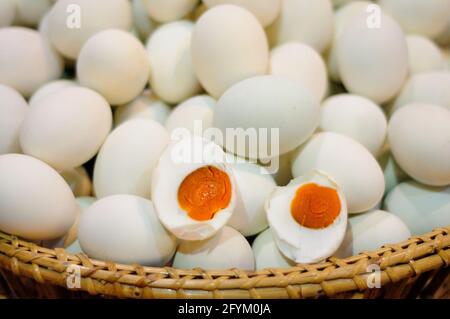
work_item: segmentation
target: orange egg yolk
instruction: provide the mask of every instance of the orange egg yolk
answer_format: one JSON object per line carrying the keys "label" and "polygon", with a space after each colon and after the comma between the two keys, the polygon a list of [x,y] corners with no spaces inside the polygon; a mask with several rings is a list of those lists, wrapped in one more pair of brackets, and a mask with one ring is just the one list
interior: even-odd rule
{"label": "orange egg yolk", "polygon": [[178,190],[178,201],[181,208],[193,219],[199,221],[204,221],[212,219],[215,213],[225,208],[229,205],[231,198],[231,182],[229,177],[224,171],[212,166],[206,166],[198,169],[189,174],[181,183]]}
{"label": "orange egg yolk", "polygon": [[314,229],[324,228],[332,224],[341,211],[341,205],[339,195],[335,189],[318,185],[314,183],[309,183],[298,188],[294,197],[291,203],[291,213],[294,219],[302,226]]}

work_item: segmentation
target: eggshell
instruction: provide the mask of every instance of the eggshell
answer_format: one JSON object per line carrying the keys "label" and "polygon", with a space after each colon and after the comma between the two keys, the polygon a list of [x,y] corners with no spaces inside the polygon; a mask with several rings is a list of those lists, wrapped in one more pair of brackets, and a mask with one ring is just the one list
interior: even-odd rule
{"label": "eggshell", "polygon": [[450,11],[450,2],[446,0],[380,0],[379,4],[383,10],[399,22],[405,32],[410,33],[419,34],[431,38],[433,38],[439,35],[445,27]]}
{"label": "eggshell", "polygon": [[29,156],[17,154],[0,155],[0,229],[5,232],[32,240],[45,240],[59,237],[68,231],[75,219],[78,209],[75,199],[69,187],[61,176],[54,170],[46,164]]}
{"label": "eggshell", "polygon": [[154,31],[146,46],[150,65],[150,77],[149,81],[152,89],[161,99],[169,103],[178,103],[194,95],[199,92],[201,88],[194,71],[194,67],[191,60],[191,39],[194,26],[194,23],[186,20],[182,20],[165,24]]}
{"label": "eggshell", "polygon": [[113,195],[99,200],[90,206],[81,216],[79,226],[78,237],[82,250],[91,257],[102,260],[109,260],[120,263],[129,264],[139,264],[147,266],[163,266],[170,260],[176,250],[176,241],[162,226],[158,219],[151,201],[132,195]]}
{"label": "eggshell", "polygon": [[200,0],[144,0],[144,5],[146,9],[149,16],[156,21],[164,23],[180,19],[192,11],[196,5]]}
{"label": "eggshell", "polygon": [[18,91],[25,97],[29,97],[37,88],[46,83],[60,77],[63,71],[63,61],[50,44],[47,39],[38,32],[34,30],[20,27],[9,27],[0,29],[0,59],[0,83],[6,85],[10,86]]}
{"label": "eggshell", "polygon": [[283,0],[280,14],[273,24],[267,28],[268,35],[271,45],[279,45],[288,42],[303,42],[313,47],[319,52],[324,52],[329,46],[332,40],[334,24],[332,6],[330,0]]}
{"label": "eggshell", "polygon": [[421,104],[417,103],[408,105],[395,112],[389,123],[388,136],[391,149],[396,161],[405,172],[416,180],[422,183],[433,186],[444,186],[450,184],[450,141],[450,111],[442,107],[429,104]]}
{"label": "eggshell", "polygon": [[380,18],[381,28],[369,28],[367,24],[367,13],[355,15],[343,28],[337,40],[336,53],[339,71],[343,83],[349,92],[367,97],[377,103],[383,103],[394,97],[401,89],[406,79],[408,72],[408,51],[405,37],[397,22],[385,14],[381,14]]}
{"label": "eggshell", "polygon": [[[235,209],[237,197],[236,192],[236,185],[230,165],[226,160],[226,156],[222,148],[213,142],[197,136],[189,135],[178,140],[176,139],[165,149],[160,157],[157,165],[152,174],[151,195],[154,202],[156,211],[161,221],[169,231],[182,240],[188,240],[195,241],[210,238],[226,225]],[[220,209],[214,213],[211,219],[200,221],[190,217],[186,211],[180,205],[178,199],[178,194],[179,188],[184,179],[191,173],[199,169],[208,166],[212,166],[221,171],[228,176],[231,188],[230,199],[226,206]],[[206,184],[209,188],[212,184]],[[199,192],[199,194],[204,194],[204,192]]]}
{"label": "eggshell", "polygon": [[73,80],[69,80],[63,79],[61,80],[57,80],[50,82],[47,83],[38,88],[34,93],[29,100],[29,104],[32,105],[36,103],[39,100],[49,95],[58,91],[63,88],[72,87],[78,86],[77,82]]}
{"label": "eggshell", "polygon": [[293,154],[292,163],[292,170],[294,177],[300,176],[314,169],[320,170],[328,174],[335,179],[339,186],[341,187],[347,202],[349,213],[358,213],[363,212],[375,206],[383,196],[385,184],[382,170],[372,154],[362,145],[351,138],[346,136],[331,132],[323,132],[314,135],[307,143],[302,146]]}
{"label": "eggshell", "polygon": [[387,132],[387,121],[382,109],[370,100],[360,96],[349,94],[342,94],[333,96],[324,101],[321,107],[321,117],[319,127],[322,131],[328,131],[337,133],[351,137],[364,146],[375,156],[379,153],[385,141]]}
{"label": "eggshell", "polygon": [[[126,0],[58,0],[50,11],[48,20],[49,35],[49,39],[58,51],[66,57],[76,59],[83,45],[91,36],[100,31],[113,28],[125,30],[129,30],[132,25],[132,10],[130,1]],[[77,22],[81,23],[77,27]]]}
{"label": "eggshell", "polygon": [[6,27],[11,25],[14,20],[16,13],[16,6],[15,1],[17,0],[5,0],[0,2],[0,27]]}
{"label": "eggshell", "polygon": [[352,2],[356,2],[356,0],[332,0],[332,3],[334,8],[338,8]]}
{"label": "eggshell", "polygon": [[385,146],[377,159],[380,165],[383,170],[385,182],[385,195],[389,192],[396,186],[405,180],[409,179],[408,175],[399,167],[391,153],[389,148],[388,143],[386,143],[387,147]]}
{"label": "eggshell", "polygon": [[89,160],[96,154],[109,132],[112,124],[112,114],[109,106],[103,97],[90,89],[78,87],[68,87],[61,90],[42,99],[30,108],[21,127],[20,138],[21,147],[26,154],[36,157],[61,170],[68,169],[80,166]]}
{"label": "eggshell", "polygon": [[16,4],[16,10],[15,23],[24,26],[34,27],[38,25],[39,22],[48,10],[49,11],[53,4],[51,0],[15,0]]}
{"label": "eggshell", "polygon": [[85,168],[81,166],[76,168],[65,170],[60,173],[69,186],[76,197],[85,196],[89,196],[92,191],[92,184],[89,176]]}
{"label": "eggshell", "polygon": [[272,235],[271,229],[266,229],[257,236],[253,242],[252,247],[255,259],[256,269],[258,270],[266,268],[289,268],[295,265],[295,264],[284,256],[282,254],[277,247]]}
{"label": "eggshell", "polygon": [[153,32],[157,25],[157,23],[150,18],[147,13],[145,5],[146,0],[132,0],[132,7],[134,27],[137,32],[140,39],[144,41],[147,40],[151,33]]}
{"label": "eggshell", "polygon": [[385,209],[391,212],[400,218],[408,227],[413,235],[420,235],[431,231],[436,228],[444,226],[450,225],[450,187],[432,187],[420,184],[414,181],[409,181],[400,184],[391,191],[386,198],[384,204]]}
{"label": "eggshell", "polygon": [[80,84],[95,90],[104,96],[110,104],[115,105],[123,104],[129,102],[140,94],[146,85],[150,71],[150,67],[147,54],[143,45],[131,34],[121,30],[106,30],[98,33],[93,36],[83,45],[77,61],[77,73]]}
{"label": "eggshell", "polygon": [[380,210],[377,210],[350,217],[345,238],[340,248],[335,254],[338,258],[343,258],[355,255],[362,252],[375,250],[382,247],[383,245],[394,244],[407,240],[411,235],[410,231],[403,221],[393,214]]}
{"label": "eggshell", "polygon": [[390,110],[390,114],[392,114],[397,110],[405,105],[412,103],[420,103],[433,104],[445,107],[450,110],[450,71],[433,71],[412,75],[405,84]]}
{"label": "eggshell", "polygon": [[302,85],[311,91],[319,101],[324,98],[327,88],[328,83],[326,66],[321,56],[311,47],[305,44],[301,43],[290,42],[277,47],[271,51],[270,60],[270,74],[274,75],[285,76],[293,80],[299,81]]}
{"label": "eggshell", "polygon": [[0,154],[15,153],[20,153],[21,149],[19,139],[21,125],[28,111],[28,105],[24,98],[15,90],[11,87],[0,84]]}
{"label": "eggshell", "polygon": [[137,97],[132,101],[126,104],[119,106],[115,108],[114,117],[114,123],[116,127],[126,121],[132,119],[138,118],[151,119],[156,121],[164,125],[168,116],[171,112],[171,108],[166,103],[162,101],[150,90],[145,90],[142,94]]}
{"label": "eggshell", "polygon": [[414,35],[410,35],[406,37],[408,47],[409,61],[409,65],[410,73],[414,74],[424,72],[442,69],[444,63],[442,54],[438,46],[432,41],[425,37]]}
{"label": "eggshell", "polygon": [[[188,129],[192,134],[196,134],[200,136],[204,133],[204,131],[212,126],[214,110],[216,105],[216,100],[208,95],[199,95],[186,100],[173,109],[170,115],[169,115],[165,124],[166,128],[172,133],[175,129],[183,128]],[[199,124],[201,127],[196,128]]]}
{"label": "eggshell", "polygon": [[230,227],[226,226],[213,237],[203,241],[181,241],[173,262],[173,267],[185,269],[198,268],[209,269],[224,269],[235,268],[247,270],[254,270],[255,266],[253,253],[250,245],[245,238],[237,231]]}
{"label": "eggshell", "polygon": [[245,9],[232,5],[220,5],[206,11],[195,24],[191,42],[191,50],[195,73],[205,90],[214,98],[218,98],[232,85],[242,80],[253,76],[266,74],[268,70],[269,54],[266,36],[263,29],[257,19]]}
{"label": "eggshell", "polygon": [[236,184],[237,201],[233,214],[228,222],[228,225],[239,231],[243,235],[247,237],[257,234],[268,227],[268,223],[264,209],[265,201],[276,188],[276,184],[273,178],[265,168],[254,163],[246,162],[239,163],[235,161],[231,164]]}
{"label": "eggshell", "polygon": [[282,0],[271,0],[267,1],[253,0],[203,0],[203,3],[209,8],[222,4],[231,4],[243,7],[255,15],[264,28],[272,23],[273,23],[280,13]]}
{"label": "eggshell", "polygon": [[119,126],[110,134],[101,148],[97,157],[94,170],[94,186],[97,197],[100,198],[116,194],[127,194],[150,198],[151,190],[150,191],[152,171],[162,152],[169,143],[169,135],[166,129],[160,123],[147,119],[134,119],[126,122]]}
{"label": "eggshell", "polygon": [[[294,179],[286,187],[278,187],[270,196],[266,202],[265,209],[267,214],[267,218],[276,244],[284,256],[298,263],[312,263],[321,261],[332,255],[339,247],[344,237],[347,224],[347,205],[341,189],[331,177],[327,176],[324,172],[313,170]],[[292,211],[292,202],[299,188],[310,183],[333,189],[337,193],[339,204],[339,212],[332,222],[327,226],[320,228],[312,228],[302,225],[293,218]],[[320,198],[321,205],[328,206],[328,202],[323,203],[323,198]]]}
{"label": "eggshell", "polygon": [[335,23],[334,32],[332,44],[328,53],[327,61],[328,69],[329,74],[331,79],[336,82],[340,82],[341,80],[338,66],[336,49],[338,40],[340,35],[347,24],[351,21],[353,17],[363,13],[367,14],[368,6],[374,4],[368,1],[346,1],[342,1],[342,6],[337,9],[335,13],[334,18]]}
{"label": "eggshell", "polygon": [[[255,77],[240,82],[234,85],[224,93],[218,101],[214,116],[213,126],[219,128],[226,139],[227,133],[227,128],[244,128],[236,132],[237,138],[244,142],[247,129],[256,130],[255,134],[259,143],[250,143],[248,149],[244,143],[234,143],[232,139],[225,141],[224,146],[230,152],[242,157],[257,158],[272,157],[289,152],[309,138],[318,124],[320,110],[318,101],[315,96],[298,82],[279,76],[268,75]],[[264,128],[270,134],[271,129],[279,130],[279,140],[264,135]],[[271,150],[266,154],[262,153]],[[258,148],[258,144],[263,145]]]}

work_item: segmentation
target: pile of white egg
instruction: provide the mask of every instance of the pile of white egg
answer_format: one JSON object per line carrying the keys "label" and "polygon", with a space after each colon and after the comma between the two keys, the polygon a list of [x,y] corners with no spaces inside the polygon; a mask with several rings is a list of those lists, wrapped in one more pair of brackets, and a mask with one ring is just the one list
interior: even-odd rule
{"label": "pile of white egg", "polygon": [[345,257],[396,243],[450,223],[450,0],[381,0],[377,1],[319,0],[0,0],[0,230],[51,248],[63,247],[71,254],[84,253],[93,258],[121,263],[211,269],[237,268],[251,270],[319,262],[331,256]]}

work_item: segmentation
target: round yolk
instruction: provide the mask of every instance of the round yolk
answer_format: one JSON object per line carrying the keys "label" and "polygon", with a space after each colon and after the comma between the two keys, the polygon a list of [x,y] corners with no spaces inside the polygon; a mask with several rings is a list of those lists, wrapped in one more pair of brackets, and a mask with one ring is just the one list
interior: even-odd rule
{"label": "round yolk", "polygon": [[317,229],[324,228],[332,224],[341,211],[341,203],[337,191],[332,188],[320,186],[314,183],[310,183],[301,186],[297,190],[294,198],[291,203],[291,213],[294,219],[301,225],[310,228]]}
{"label": "round yolk", "polygon": [[203,221],[212,219],[215,213],[228,206],[231,199],[231,184],[229,176],[223,171],[212,166],[206,166],[198,169],[189,174],[181,183],[178,190],[178,201],[181,208],[193,219],[199,221]]}

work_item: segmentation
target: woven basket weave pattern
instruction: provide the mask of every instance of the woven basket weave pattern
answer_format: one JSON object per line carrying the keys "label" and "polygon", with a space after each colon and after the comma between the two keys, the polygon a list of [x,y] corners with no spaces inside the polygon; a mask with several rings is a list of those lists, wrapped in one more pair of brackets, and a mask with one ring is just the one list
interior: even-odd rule
{"label": "woven basket weave pattern", "polygon": [[[0,292],[14,297],[75,298],[84,298],[90,295],[125,298],[319,298],[323,297],[338,298],[363,298],[448,297],[450,284],[450,226],[421,236],[417,236],[398,244],[386,245],[378,250],[364,253],[344,259],[330,258],[325,262],[311,265],[300,265],[286,269],[266,269],[252,272],[248,272],[237,269],[225,270],[204,270],[200,269],[186,270],[167,267],[157,268],[134,265],[125,265],[89,259],[85,254],[69,255],[62,249],[47,249],[0,232]],[[66,269],[71,264],[80,266],[81,280],[81,288],[73,290],[67,289],[67,279],[70,274]],[[368,266],[374,264],[380,267],[380,288],[368,288]]]}

